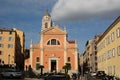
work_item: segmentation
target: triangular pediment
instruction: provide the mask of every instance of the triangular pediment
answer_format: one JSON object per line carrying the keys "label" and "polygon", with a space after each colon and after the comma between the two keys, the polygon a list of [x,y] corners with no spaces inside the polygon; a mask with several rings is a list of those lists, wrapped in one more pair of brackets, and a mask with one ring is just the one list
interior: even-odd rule
{"label": "triangular pediment", "polygon": [[63,35],[67,33],[65,32],[67,31],[63,30],[57,26],[53,27],[52,27],[48,29],[43,31],[42,33],[44,34],[51,35],[62,35],[63,33]]}

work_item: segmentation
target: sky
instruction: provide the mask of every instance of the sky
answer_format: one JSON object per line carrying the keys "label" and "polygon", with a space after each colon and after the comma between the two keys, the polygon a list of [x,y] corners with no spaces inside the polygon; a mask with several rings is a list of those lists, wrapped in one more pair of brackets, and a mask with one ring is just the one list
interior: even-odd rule
{"label": "sky", "polygon": [[46,11],[47,9],[50,14],[54,24],[59,24],[61,28],[67,27],[66,28],[66,29],[68,33],[68,39],[71,40],[76,40],[78,45],[79,53],[81,54],[85,51],[85,47],[86,41],[91,39],[96,35],[103,33],[115,20],[119,15],[120,17],[120,4],[119,6],[120,0],[77,0],[0,0],[0,28],[4,28],[9,29],[16,28],[25,32],[25,48],[29,48],[31,40],[33,41],[33,45],[34,44],[38,43],[40,39],[40,35],[42,18]]}

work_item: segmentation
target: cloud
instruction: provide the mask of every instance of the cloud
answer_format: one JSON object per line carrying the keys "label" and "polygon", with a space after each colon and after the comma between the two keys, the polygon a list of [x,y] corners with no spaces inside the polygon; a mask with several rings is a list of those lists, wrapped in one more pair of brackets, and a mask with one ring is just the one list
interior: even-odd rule
{"label": "cloud", "polygon": [[51,15],[53,19],[53,20],[57,21],[56,20],[60,21],[58,20],[67,20],[82,19],[87,19],[95,16],[106,17],[110,17],[112,14],[112,16],[115,15],[119,15],[120,13],[120,4],[119,6],[120,0],[101,0],[103,1],[97,0],[58,0],[52,9],[51,14]]}

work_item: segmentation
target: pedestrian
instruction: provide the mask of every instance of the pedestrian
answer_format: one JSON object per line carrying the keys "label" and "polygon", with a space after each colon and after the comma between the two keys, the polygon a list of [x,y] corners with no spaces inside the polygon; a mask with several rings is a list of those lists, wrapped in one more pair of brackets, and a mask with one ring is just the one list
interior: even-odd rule
{"label": "pedestrian", "polygon": [[78,74],[74,73],[72,75],[73,80],[76,80],[77,79],[77,75]]}
{"label": "pedestrian", "polygon": [[113,80],[117,80],[115,76],[113,76]]}
{"label": "pedestrian", "polygon": [[27,64],[26,66],[26,72],[27,70]]}
{"label": "pedestrian", "polygon": [[78,73],[78,79],[80,79],[80,73]]}

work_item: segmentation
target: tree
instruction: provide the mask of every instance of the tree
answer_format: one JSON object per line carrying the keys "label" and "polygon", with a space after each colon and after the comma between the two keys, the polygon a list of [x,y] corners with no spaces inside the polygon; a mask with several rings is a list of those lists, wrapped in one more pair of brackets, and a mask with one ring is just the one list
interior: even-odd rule
{"label": "tree", "polygon": [[41,76],[43,74],[43,70],[44,66],[42,65],[39,66],[41,72]]}
{"label": "tree", "polygon": [[66,63],[63,67],[64,71],[65,69],[65,74],[68,74],[68,70],[72,69],[71,68],[71,64],[70,63]]}

